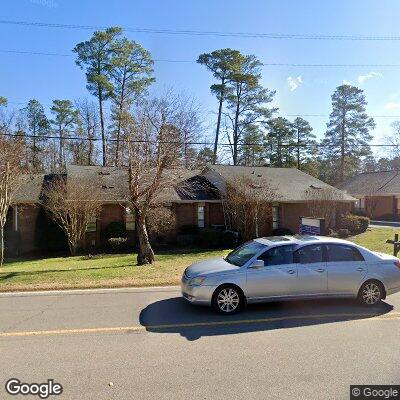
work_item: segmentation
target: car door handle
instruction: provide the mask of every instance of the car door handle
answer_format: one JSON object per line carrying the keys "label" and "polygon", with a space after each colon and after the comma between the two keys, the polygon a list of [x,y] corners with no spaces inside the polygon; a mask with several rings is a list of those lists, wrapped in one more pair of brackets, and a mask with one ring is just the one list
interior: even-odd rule
{"label": "car door handle", "polygon": [[357,271],[361,272],[365,270],[364,269],[360,267],[356,269],[358,270]]}
{"label": "car door handle", "polygon": [[320,273],[325,272],[325,269],[320,268],[316,270],[316,271]]}
{"label": "car door handle", "polygon": [[293,274],[295,273],[295,270],[288,270],[287,273],[292,275]]}

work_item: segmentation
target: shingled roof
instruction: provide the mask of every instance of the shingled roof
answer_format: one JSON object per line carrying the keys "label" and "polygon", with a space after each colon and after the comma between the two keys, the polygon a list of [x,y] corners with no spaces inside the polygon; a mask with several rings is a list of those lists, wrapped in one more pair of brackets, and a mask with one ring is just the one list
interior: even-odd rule
{"label": "shingled roof", "polygon": [[355,201],[356,199],[342,191],[335,188],[310,175],[295,168],[256,167],[217,165],[209,165],[203,173],[203,174],[210,179],[212,183],[218,186],[218,182],[213,180],[213,176],[219,176],[224,181],[233,185],[242,177],[248,178],[255,183],[255,192],[257,187],[264,184],[276,189],[276,201],[283,202],[301,202],[310,200],[310,189],[320,189],[327,188],[331,189],[334,194],[335,200],[340,201]]}
{"label": "shingled roof", "polygon": [[[66,175],[68,180],[82,180],[90,183],[97,190],[101,193],[103,202],[120,203],[127,203],[129,198],[128,187],[128,169],[120,167],[84,166],[71,165],[67,167]],[[170,184],[166,185],[158,196],[157,200],[161,202],[167,202],[192,201],[201,200],[205,201],[218,199],[218,195],[215,187],[205,181],[203,177],[199,176],[200,171],[196,170],[188,170],[183,169],[179,170],[164,171]],[[33,174],[29,175],[25,175],[21,178],[21,182],[13,200],[14,203],[40,203],[42,199],[43,190],[48,181],[59,175],[53,174]],[[150,170],[147,177],[151,178],[151,172]]]}
{"label": "shingled roof", "polygon": [[362,173],[351,178],[338,186],[338,188],[345,191],[351,195],[355,196],[366,195],[400,195],[400,171],[381,171],[379,172]]}

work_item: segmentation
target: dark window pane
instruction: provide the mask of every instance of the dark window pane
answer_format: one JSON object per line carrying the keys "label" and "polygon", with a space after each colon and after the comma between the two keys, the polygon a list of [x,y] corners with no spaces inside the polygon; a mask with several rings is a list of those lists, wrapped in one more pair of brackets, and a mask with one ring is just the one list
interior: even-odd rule
{"label": "dark window pane", "polygon": [[332,262],[355,261],[364,261],[364,259],[360,252],[355,248],[351,246],[341,245],[327,245],[327,254],[328,262]]}
{"label": "dark window pane", "polygon": [[303,264],[306,264],[323,262],[323,256],[322,245],[309,245],[311,246],[307,246],[303,247],[296,251],[296,262]]}
{"label": "dark window pane", "polygon": [[230,263],[237,266],[242,266],[259,252],[267,246],[255,241],[250,241],[242,245],[237,248],[230,253],[228,255],[225,260]]}
{"label": "dark window pane", "polygon": [[293,246],[278,246],[280,247],[275,247],[263,253],[258,259],[263,260],[266,266],[285,264],[289,264],[293,263]]}

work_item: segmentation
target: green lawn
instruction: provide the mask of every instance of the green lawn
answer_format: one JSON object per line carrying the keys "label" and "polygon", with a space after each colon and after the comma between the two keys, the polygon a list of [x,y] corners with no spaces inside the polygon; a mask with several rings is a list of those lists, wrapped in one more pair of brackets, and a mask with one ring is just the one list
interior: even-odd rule
{"label": "green lawn", "polygon": [[391,254],[393,253],[393,245],[386,243],[386,239],[393,239],[395,233],[400,233],[400,228],[368,228],[368,230],[362,234],[353,237],[348,239],[371,250]]}
{"label": "green lawn", "polygon": [[179,284],[183,271],[190,264],[198,260],[225,255],[229,251],[184,250],[173,252],[169,254],[157,254],[155,264],[151,266],[136,266],[136,254],[125,254],[99,255],[89,259],[84,256],[8,262],[0,269],[0,291],[33,290],[104,287],[143,286],[172,285]]}
{"label": "green lawn", "polygon": [[[155,264],[151,266],[136,266],[136,254],[126,255],[99,255],[92,258],[82,257],[55,258],[9,262],[0,269],[0,291],[35,290],[79,288],[169,285],[179,284],[180,278],[185,267],[197,260],[224,255],[229,251],[182,250],[172,252],[168,254],[157,254]],[[395,231],[400,233],[400,229],[392,228],[373,228],[362,234],[349,239],[372,250],[392,254],[393,246],[385,243],[388,238],[393,238]]]}

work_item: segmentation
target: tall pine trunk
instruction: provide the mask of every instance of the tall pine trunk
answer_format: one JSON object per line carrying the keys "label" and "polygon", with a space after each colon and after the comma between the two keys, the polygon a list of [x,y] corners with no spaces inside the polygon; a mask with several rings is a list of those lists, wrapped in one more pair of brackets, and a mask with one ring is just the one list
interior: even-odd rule
{"label": "tall pine trunk", "polygon": [[213,159],[213,161],[214,165],[217,161],[217,156],[218,144],[219,136],[221,121],[222,113],[222,109],[223,105],[225,88],[224,89],[225,82],[223,78],[221,82],[222,90],[220,96],[219,106],[218,113],[217,124],[215,138],[214,144]]}
{"label": "tall pine trunk", "polygon": [[139,241],[139,249],[138,253],[137,260],[138,265],[151,264],[154,262],[155,258],[153,250],[150,243],[146,226],[145,219],[141,213],[137,213],[136,225],[137,229],[137,233]]}
{"label": "tall pine trunk", "polygon": [[103,100],[102,91],[99,85],[98,87],[98,94],[99,104],[100,122],[101,126],[102,146],[102,154],[103,166],[107,165],[106,149],[106,145],[105,128],[104,123],[103,104]]}

